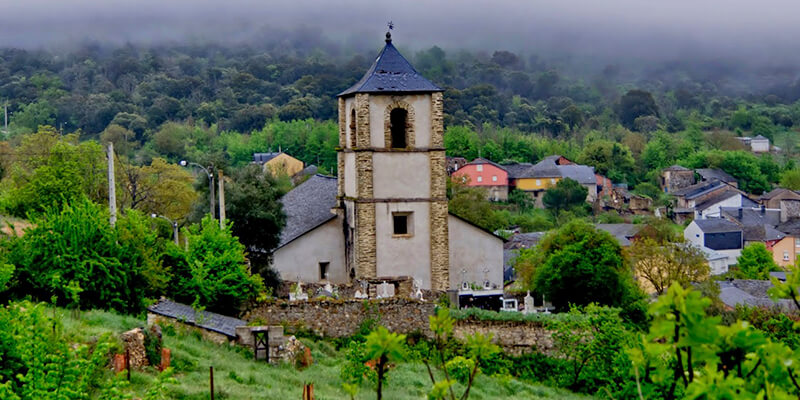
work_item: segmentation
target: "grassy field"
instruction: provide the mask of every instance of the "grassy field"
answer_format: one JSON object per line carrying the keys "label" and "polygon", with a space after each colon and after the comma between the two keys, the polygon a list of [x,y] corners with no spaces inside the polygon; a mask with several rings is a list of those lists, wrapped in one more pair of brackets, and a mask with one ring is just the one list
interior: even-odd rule
{"label": "grassy field", "polygon": [[[174,332],[165,329],[164,345],[172,350],[172,365],[176,371],[177,384],[167,385],[168,397],[176,399],[209,399],[208,369],[213,365],[215,373],[216,399],[301,399],[303,382],[310,382],[314,384],[315,399],[347,399],[348,395],[342,390],[339,377],[339,367],[344,357],[328,342],[303,340],[312,350],[314,365],[301,371],[287,365],[275,366],[254,362],[246,350],[226,345],[219,345],[203,340],[194,332],[180,329]],[[508,378],[496,378],[480,375],[471,392],[470,399],[588,399],[586,397],[543,386],[535,385]],[[66,311],[60,311],[66,334],[72,342],[87,342],[97,335],[107,332],[117,333],[144,325],[144,320],[98,311],[83,312],[76,318]],[[401,363],[389,373],[389,382],[384,391],[384,399],[425,399],[431,386],[424,365],[417,363]],[[133,372],[130,386],[124,389],[129,393],[141,398],[156,376],[156,371]],[[365,385],[361,389],[357,399],[375,399],[374,389]]]}

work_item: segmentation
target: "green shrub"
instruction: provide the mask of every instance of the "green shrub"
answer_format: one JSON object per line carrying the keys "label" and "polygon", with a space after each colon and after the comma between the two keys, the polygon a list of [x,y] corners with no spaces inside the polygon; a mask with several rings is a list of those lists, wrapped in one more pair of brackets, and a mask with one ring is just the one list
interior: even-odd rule
{"label": "green shrub", "polygon": [[446,362],[445,367],[446,367],[450,377],[463,384],[467,383],[469,379],[471,371],[475,366],[475,361],[461,356],[457,356]]}

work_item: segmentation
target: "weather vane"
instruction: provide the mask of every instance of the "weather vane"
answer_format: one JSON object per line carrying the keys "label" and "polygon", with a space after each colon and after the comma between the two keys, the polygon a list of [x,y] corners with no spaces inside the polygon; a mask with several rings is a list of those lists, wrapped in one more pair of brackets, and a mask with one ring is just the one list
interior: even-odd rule
{"label": "weather vane", "polygon": [[389,29],[390,30],[386,32],[386,41],[387,43],[391,43],[391,35],[390,31],[393,30],[394,25],[392,21],[389,21],[387,24]]}

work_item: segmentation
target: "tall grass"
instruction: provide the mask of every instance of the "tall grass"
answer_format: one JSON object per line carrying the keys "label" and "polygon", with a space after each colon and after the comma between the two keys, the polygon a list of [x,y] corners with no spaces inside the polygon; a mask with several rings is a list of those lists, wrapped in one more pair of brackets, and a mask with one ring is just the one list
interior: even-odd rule
{"label": "tall grass", "polygon": [[[345,356],[327,341],[302,340],[310,347],[314,361],[313,365],[303,370],[298,370],[288,365],[275,366],[253,361],[252,356],[248,349],[227,345],[218,345],[202,339],[199,334],[188,329],[164,329],[164,346],[172,350],[172,364],[178,384],[167,385],[168,395],[175,399],[209,399],[209,366],[214,366],[215,399],[273,399],[286,400],[301,398],[303,383],[309,382],[314,384],[315,399],[345,399],[349,397],[340,386],[339,370]],[[557,389],[527,383],[508,377],[492,377],[480,375],[470,394],[470,399],[567,399],[584,399],[588,398]],[[101,311],[86,311],[75,317],[69,311],[59,310],[67,337],[76,342],[88,342],[93,337],[105,332],[119,333],[145,324],[145,320]],[[397,364],[388,374],[388,385],[384,389],[384,399],[425,399],[430,388],[430,382],[423,364],[413,362]],[[150,369],[132,373],[131,384],[125,389],[128,394],[137,397],[142,397],[158,373]],[[364,384],[357,399],[372,399],[375,395],[374,388]]]}

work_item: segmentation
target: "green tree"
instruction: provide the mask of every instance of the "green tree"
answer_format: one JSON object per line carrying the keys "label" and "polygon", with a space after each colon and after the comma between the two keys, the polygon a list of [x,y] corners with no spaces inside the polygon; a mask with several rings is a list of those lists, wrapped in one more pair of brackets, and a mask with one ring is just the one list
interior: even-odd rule
{"label": "green tree", "polygon": [[640,117],[645,116],[652,116],[659,117],[658,108],[651,93],[643,90],[634,89],[629,91],[621,97],[617,108],[617,112],[620,119],[620,123],[629,129],[636,129],[635,120]]}
{"label": "green tree", "polygon": [[165,263],[171,267],[174,275],[171,285],[175,290],[174,295],[176,300],[207,308],[214,311],[225,313],[236,313],[244,302],[255,298],[264,289],[262,279],[257,275],[251,275],[250,270],[246,263],[244,246],[231,233],[230,224],[221,229],[218,221],[206,215],[199,226],[194,225],[183,231],[187,238],[189,244],[186,250],[174,245],[168,245]]}
{"label": "green tree", "polygon": [[780,185],[781,187],[793,190],[800,190],[800,169],[790,169],[783,172],[780,177]]}
{"label": "green tree", "polygon": [[237,171],[232,177],[226,188],[226,215],[233,222],[232,231],[247,248],[249,258],[253,266],[267,281],[268,286],[275,286],[278,282],[277,274],[269,272],[270,255],[279,243],[281,231],[285,225],[286,218],[279,199],[286,192],[271,174],[264,172],[261,166],[252,164]]}
{"label": "green tree", "polygon": [[630,270],[622,254],[622,250],[615,238],[605,231],[598,231],[591,225],[581,220],[574,220],[544,237],[535,250],[533,265],[537,265],[534,275],[534,290],[544,295],[559,310],[568,310],[570,304],[579,305],[587,305],[591,303],[613,306],[623,306],[638,294],[633,285]]}
{"label": "green tree", "polygon": [[14,289],[16,294],[41,299],[49,299],[55,294],[61,304],[71,304],[86,308],[113,309],[124,312],[140,312],[144,307],[146,297],[158,295],[158,289],[166,287],[167,273],[161,266],[158,239],[150,228],[148,218],[134,213],[121,217],[115,228],[110,226],[107,210],[82,198],[60,208],[50,207],[31,221],[32,225],[22,237],[13,241],[7,260],[17,267],[18,286]]}
{"label": "green tree", "polygon": [[386,380],[385,375],[390,361],[401,361],[405,359],[405,335],[398,334],[389,332],[385,327],[381,326],[366,337],[365,348],[366,353],[369,359],[375,360],[375,365],[377,376],[377,384],[376,391],[378,400],[382,400],[382,387]]}
{"label": "green tree", "polygon": [[763,243],[753,243],[746,246],[742,251],[737,260],[737,266],[743,279],[750,279],[765,280],[769,279],[769,271],[780,270],[774,261],[771,253]]}
{"label": "green tree", "polygon": [[147,215],[155,214],[165,216],[176,221],[185,220],[192,210],[192,204],[197,200],[198,196],[192,185],[194,180],[190,173],[185,169],[176,164],[171,164],[162,158],[157,157],[152,160],[151,165],[141,166],[133,165],[124,160],[119,161],[116,171],[120,188],[119,195],[120,210],[130,209],[137,210]]}
{"label": "green tree", "polygon": [[545,207],[552,210],[558,215],[561,211],[570,210],[585,203],[588,192],[588,189],[575,180],[569,178],[565,178],[558,181],[556,185],[546,190],[543,196],[542,201]]}
{"label": "green tree", "polygon": [[641,279],[641,285],[644,290],[652,289],[660,296],[673,282],[677,282],[685,286],[708,279],[709,273],[709,267],[703,254],[699,249],[683,241],[673,242],[660,242],[648,237],[644,237],[637,240],[628,248],[626,252],[634,268],[634,274]]}
{"label": "green tree", "polygon": [[629,148],[624,145],[605,140],[595,140],[585,145],[583,150],[578,158],[578,162],[595,167],[595,171],[610,178],[614,181],[631,182],[633,177],[635,161]]}
{"label": "green tree", "polygon": [[477,225],[489,230],[494,231],[503,227],[503,222],[494,211],[491,204],[487,199],[487,194],[485,189],[478,187],[470,187],[458,182],[448,179],[448,203],[449,211],[457,216]]}

